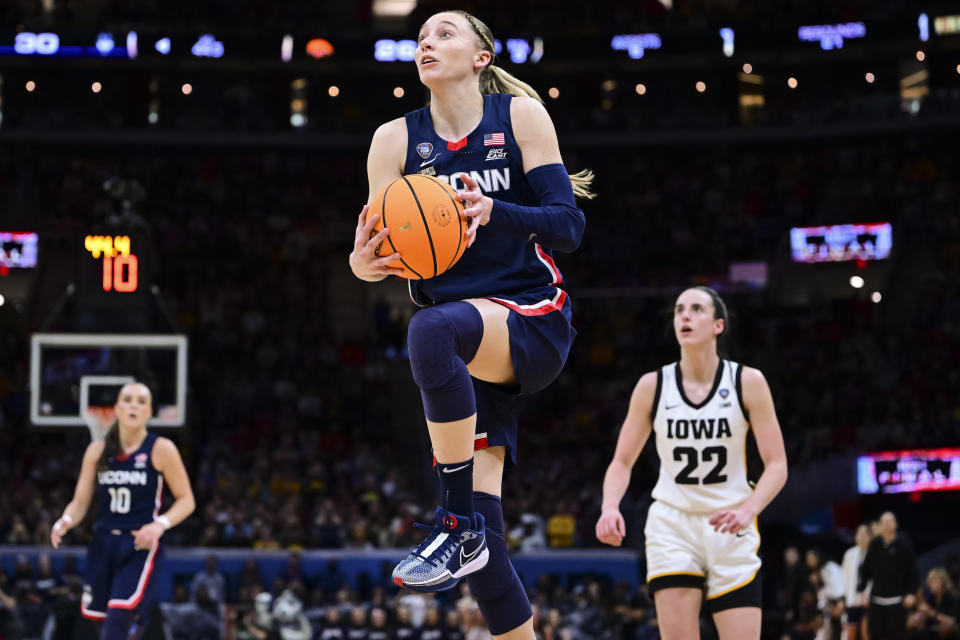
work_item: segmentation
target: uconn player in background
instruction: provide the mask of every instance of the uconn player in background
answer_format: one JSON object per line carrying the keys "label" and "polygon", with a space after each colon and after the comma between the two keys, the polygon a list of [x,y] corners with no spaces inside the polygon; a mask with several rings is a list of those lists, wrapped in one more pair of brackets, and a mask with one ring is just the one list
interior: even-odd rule
{"label": "uconn player in background", "polygon": [[[528,599],[507,555],[501,501],[501,480],[507,449],[514,462],[517,424],[515,395],[537,392],[550,384],[560,372],[576,333],[571,324],[571,307],[552,253],[573,251],[579,246],[586,220],[574,201],[574,194],[588,197],[592,174],[586,172],[570,177],[563,165],[553,124],[535,91],[493,64],[494,39],[487,26],[466,12],[452,11],[435,14],[421,26],[415,60],[421,80],[431,91],[431,105],[384,124],[374,134],[367,162],[370,195],[403,174],[424,173],[449,181],[467,204],[464,213],[472,219],[468,232],[468,249],[456,266],[436,278],[410,282],[411,297],[422,309],[413,316],[407,333],[412,374],[420,389],[443,496],[427,539],[395,567],[393,582],[416,592],[451,589],[464,575],[494,636],[506,638],[534,638]],[[377,282],[396,270],[389,264],[399,256],[376,258],[373,250],[391,232],[388,228],[369,238],[376,216],[364,225],[365,206],[359,219],[350,265],[357,278]]]}
{"label": "uconn player in background", "polygon": [[[599,541],[619,547],[625,534],[625,523],[618,507],[629,483],[631,469],[653,429],[661,466],[645,528],[648,587],[654,594],[660,632],[664,640],[699,639],[699,614],[704,596],[722,640],[759,640],[761,627],[761,593],[758,573],[761,563],[757,553],[760,542],[755,519],[783,487],[788,473],[783,441],[769,388],[761,371],[721,358],[717,345],[728,327],[727,307],[713,289],[698,287],[685,290],[676,301],[672,323],[681,352],[680,360],[641,377],[634,390],[613,458],[604,477],[602,514],[595,528]],[[746,437],[752,429],[765,468],[754,489],[748,483],[746,467]]]}
{"label": "uconn player in background", "polygon": [[[100,640],[126,640],[135,626],[141,633],[152,602],[156,572],[164,554],[160,539],[166,530],[180,523],[194,511],[195,503],[188,477],[178,450],[170,440],[147,432],[146,424],[152,414],[151,391],[141,383],[130,383],[121,388],[115,408],[116,421],[103,440],[91,442],[86,449],[73,499],[51,530],[51,542],[56,549],[66,532],[84,518],[95,491],[99,504],[93,539],[87,550],[85,583],[80,612],[84,617],[102,623]],[[176,500],[164,514],[159,514],[165,481]]]}

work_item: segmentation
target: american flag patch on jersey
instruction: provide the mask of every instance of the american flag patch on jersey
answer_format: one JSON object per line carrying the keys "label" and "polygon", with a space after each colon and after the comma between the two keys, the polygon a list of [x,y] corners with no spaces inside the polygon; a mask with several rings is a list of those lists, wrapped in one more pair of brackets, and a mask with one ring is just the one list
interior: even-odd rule
{"label": "american flag patch on jersey", "polygon": [[505,145],[505,137],[503,132],[497,132],[499,133],[484,134],[483,141],[484,146],[488,146]]}

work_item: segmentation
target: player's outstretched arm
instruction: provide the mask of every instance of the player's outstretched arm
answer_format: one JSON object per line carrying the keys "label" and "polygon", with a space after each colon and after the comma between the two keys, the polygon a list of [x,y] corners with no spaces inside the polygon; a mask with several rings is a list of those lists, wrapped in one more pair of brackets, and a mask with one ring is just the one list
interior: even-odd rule
{"label": "player's outstretched arm", "polygon": [[709,522],[718,531],[725,533],[736,533],[748,527],[755,518],[773,499],[785,485],[788,473],[786,457],[782,434],[776,414],[770,389],[762,373],[755,368],[745,367],[742,373],[742,388],[743,400],[763,463],[764,469],[751,496],[738,509],[721,511],[713,515]]}
{"label": "player's outstretched arm", "polygon": [[619,506],[629,484],[632,469],[652,430],[651,417],[654,397],[656,393],[657,375],[654,371],[641,377],[633,391],[627,415],[621,428],[615,452],[604,477],[603,488],[602,513],[596,525],[596,536],[601,542],[619,547],[625,535],[625,524]]}
{"label": "player's outstretched arm", "polygon": [[77,481],[73,498],[64,511],[62,515],[54,524],[51,530],[51,543],[54,548],[58,548],[66,532],[81,521],[88,511],[95,487],[97,465],[105,444],[101,439],[90,443],[84,453],[82,461],[80,474]]}
{"label": "player's outstretched arm", "polygon": [[153,447],[152,458],[154,467],[162,476],[175,500],[168,510],[162,514],[153,522],[133,531],[135,548],[149,550],[165,531],[186,519],[195,510],[195,500],[184,464],[177,448],[171,440],[162,437],[157,439]]}
{"label": "player's outstretched arm", "polygon": [[[369,189],[368,204],[374,195],[388,184],[402,175],[406,150],[406,142],[407,130],[404,118],[399,118],[381,125],[374,134],[368,154],[367,167]],[[369,282],[381,281],[388,275],[402,271],[402,268],[389,266],[401,257],[398,252],[381,258],[376,256],[375,248],[385,241],[390,232],[389,228],[385,228],[371,238],[371,232],[380,218],[379,213],[366,220],[369,204],[363,207],[358,220],[354,246],[349,258],[350,267],[356,277]]]}

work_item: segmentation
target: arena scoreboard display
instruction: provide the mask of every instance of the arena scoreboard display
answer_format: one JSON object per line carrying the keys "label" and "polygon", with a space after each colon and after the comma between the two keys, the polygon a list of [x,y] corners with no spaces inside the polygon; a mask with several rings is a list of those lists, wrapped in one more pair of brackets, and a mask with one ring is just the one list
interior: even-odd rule
{"label": "arena scoreboard display", "polygon": [[94,231],[85,234],[77,240],[79,252],[78,288],[84,302],[105,306],[134,302],[145,296],[153,282],[153,251],[149,235],[138,232]]}
{"label": "arena scoreboard display", "polygon": [[101,287],[104,292],[135,293],[139,290],[138,256],[131,252],[131,239],[129,235],[86,235],[84,239],[84,249],[96,261],[101,265]]}
{"label": "arena scoreboard display", "polygon": [[892,225],[888,222],[880,223],[862,223],[809,227],[795,227],[790,230],[791,253],[793,262],[811,263],[836,262],[862,260],[881,260],[889,257],[892,246]]}
{"label": "arena scoreboard display", "polygon": [[0,274],[11,269],[31,269],[37,267],[38,241],[38,234],[34,232],[24,232],[0,231]]}
{"label": "arena scoreboard display", "polygon": [[960,448],[947,448],[943,449],[907,450],[872,453],[859,457],[857,463],[857,473],[858,491],[862,494],[883,494],[930,491],[960,490]]}
{"label": "arena scoreboard display", "polygon": [[[45,24],[0,25],[0,57],[32,59],[53,58],[88,58],[119,61],[136,60],[202,59],[208,61],[246,60],[273,61],[281,64],[293,61],[306,62],[334,58],[345,61],[411,62],[417,44],[412,33],[394,40],[399,34],[344,34],[328,28],[294,28],[288,33],[262,28],[241,31],[234,29],[207,30],[145,26],[137,30],[115,28],[106,23],[97,28],[55,28]],[[549,34],[530,32],[505,33],[495,44],[496,53],[513,64],[536,64],[547,55],[550,60],[587,58],[641,60],[651,53],[655,56],[688,55],[731,57],[736,53],[751,55],[789,46],[801,50],[817,46],[829,55],[843,49],[914,40],[925,43],[932,38],[956,38],[960,31],[960,15],[921,14],[906,8],[882,20],[828,24],[785,24],[759,30],[755,25],[732,22],[707,28],[630,33],[620,30],[552,40]]]}

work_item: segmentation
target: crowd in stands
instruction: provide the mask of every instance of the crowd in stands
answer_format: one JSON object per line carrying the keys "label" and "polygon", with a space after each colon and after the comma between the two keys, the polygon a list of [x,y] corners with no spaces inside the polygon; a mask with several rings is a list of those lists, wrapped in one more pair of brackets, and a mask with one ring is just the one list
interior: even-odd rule
{"label": "crowd in stands", "polygon": [[[285,572],[267,585],[251,557],[239,574],[228,579],[219,568],[216,554],[208,555],[204,568],[191,577],[176,584],[172,601],[160,604],[153,616],[164,622],[174,640],[215,640],[223,636],[244,640],[280,639],[285,640],[488,640],[490,636],[464,582],[453,592],[425,595],[391,589],[386,579],[349,584],[332,559],[325,570],[309,574],[303,570],[298,553],[290,554]],[[786,640],[823,640],[864,637],[865,617],[853,614],[862,603],[857,596],[859,569],[871,540],[870,527],[862,526],[855,546],[843,554],[790,544],[783,551],[781,564],[769,553],[765,574],[764,637]],[[655,640],[659,637],[655,610],[645,586],[635,589],[626,583],[611,585],[606,579],[587,576],[563,586],[547,575],[542,575],[529,590],[538,640]],[[19,559],[11,576],[0,570],[0,634],[7,638],[82,638],[84,626],[77,613],[82,581],[75,571],[75,558],[69,558],[62,572],[52,573],[48,557],[41,555],[37,566]],[[960,637],[960,559],[952,554],[943,566],[931,568],[920,578],[915,601],[907,609],[908,640],[955,640]],[[708,615],[701,618],[702,637],[709,640],[717,637]]]}
{"label": "crowd in stands", "polygon": [[[174,640],[218,640],[222,635],[239,640],[489,640],[490,635],[465,582],[453,592],[425,595],[402,591],[369,582],[363,585],[349,584],[337,570],[334,560],[325,571],[310,575],[301,570],[296,553],[291,555],[287,570],[268,586],[251,558],[239,576],[229,582],[218,569],[216,554],[208,557],[205,568],[185,582],[176,584],[172,601],[161,603],[152,615],[154,625],[164,624]],[[542,640],[650,640],[657,639],[655,613],[644,587],[632,590],[628,583],[613,585],[587,577],[567,588],[544,574],[530,590],[535,629]],[[82,581],[74,569],[76,557],[70,558],[63,572],[52,575],[48,556],[42,556],[36,569],[26,559],[18,560],[12,576],[0,570],[0,637],[15,640],[26,638],[84,638],[90,627],[78,616]]]}
{"label": "crowd in stands", "polygon": [[[875,603],[870,592],[871,582],[861,575],[864,560],[870,550],[879,543],[879,525],[877,521],[858,527],[854,545],[841,556],[832,556],[813,546],[803,551],[795,544],[784,548],[781,565],[766,573],[771,578],[764,613],[764,627],[769,636],[791,640],[826,640],[844,638],[852,639],[868,637],[869,605]],[[934,566],[918,578],[915,563],[911,569],[912,575],[902,575],[904,583],[917,584],[913,602],[898,602],[906,611],[905,629],[908,640],[954,640],[960,637],[960,594],[956,586],[960,577],[960,558],[955,554],[948,554],[944,566]],[[862,598],[858,589],[865,585],[866,590]],[[877,548],[882,548],[888,543],[884,541]]]}

